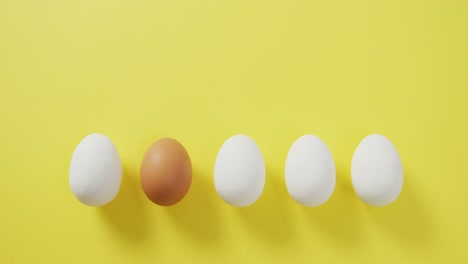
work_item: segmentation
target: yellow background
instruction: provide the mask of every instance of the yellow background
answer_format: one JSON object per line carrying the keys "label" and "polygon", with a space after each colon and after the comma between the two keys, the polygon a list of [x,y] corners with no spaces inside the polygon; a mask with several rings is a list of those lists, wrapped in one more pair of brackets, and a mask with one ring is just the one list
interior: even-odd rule
{"label": "yellow background", "polygon": [[[0,0],[0,263],[339,263],[466,263],[468,253],[468,0],[395,1],[347,0],[258,0],[170,0],[66,0]],[[124,176],[121,192],[112,203],[102,208],[92,208],[80,204],[71,193],[68,182],[68,168],[72,152],[82,138],[93,132],[103,133],[112,139],[119,151],[124,165]],[[363,136],[376,132],[386,135],[399,151],[405,170],[404,188],[395,204],[380,209],[367,206],[354,194],[350,182],[350,164],[353,152]],[[256,141],[266,159],[267,177],[264,193],[253,206],[239,210],[222,202],[215,192],[212,171],[218,149],[228,136],[244,132]],[[331,149],[337,168],[337,186],[330,200],[319,208],[305,208],[295,203],[288,195],[283,178],[284,163],[289,146],[304,133],[319,135]],[[174,137],[184,144],[191,156],[194,168],[192,189],[181,203],[169,208],[158,207],[145,198],[139,184],[139,165],[145,151],[153,141],[165,136]]]}

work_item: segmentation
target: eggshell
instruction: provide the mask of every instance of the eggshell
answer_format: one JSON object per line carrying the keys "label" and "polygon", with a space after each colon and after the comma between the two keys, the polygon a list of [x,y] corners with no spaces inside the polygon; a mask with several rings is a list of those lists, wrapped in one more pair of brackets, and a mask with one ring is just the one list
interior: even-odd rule
{"label": "eggshell", "polygon": [[140,170],[141,184],[144,192],[149,199],[156,204],[163,206],[170,206],[176,204],[184,198],[190,188],[192,180],[192,167],[189,155],[183,145],[174,139],[169,138],[165,138],[157,141],[148,149],[142,161]]}
{"label": "eggshell", "polygon": [[285,180],[288,191],[292,198],[302,205],[309,206],[319,206],[326,202],[332,194],[335,187],[336,179],[336,173],[334,161],[330,151],[324,142],[318,137],[311,135],[304,135],[295,141],[288,152],[285,168]]}
{"label": "eggshell", "polygon": [[227,140],[222,146],[219,151],[215,162],[214,171],[214,180],[215,188],[219,196],[227,203],[237,207],[243,207],[248,206],[255,202],[260,196],[263,191],[265,180],[265,164],[261,153],[255,142],[246,135],[235,135]]}
{"label": "eggshell", "polygon": [[122,167],[120,158],[117,150],[111,140],[102,134],[91,134],[84,138],[77,146],[72,156],[69,171],[69,181],[72,192],[81,203],[91,206],[102,206],[112,201],[116,196],[120,189],[122,177]]}
{"label": "eggshell", "polygon": [[394,146],[386,137],[378,134],[373,134],[364,138],[358,146],[353,156],[351,174],[353,187],[357,195],[366,203],[375,206],[383,206],[392,203],[399,195],[402,189],[403,183],[403,167],[398,153]]}

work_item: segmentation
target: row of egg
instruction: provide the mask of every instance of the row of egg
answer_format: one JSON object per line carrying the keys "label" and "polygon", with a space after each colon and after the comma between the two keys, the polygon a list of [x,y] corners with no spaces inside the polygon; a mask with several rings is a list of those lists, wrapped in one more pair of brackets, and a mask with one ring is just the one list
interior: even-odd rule
{"label": "row of egg", "polygon": [[[91,134],[83,139],[74,150],[70,164],[69,177],[71,190],[78,200],[87,205],[94,206],[101,206],[113,200],[119,192],[122,178],[122,166],[118,152],[111,140],[102,134]],[[224,142],[219,151],[214,166],[214,185],[217,193],[224,201],[234,206],[241,207],[249,206],[257,200],[263,192],[265,181],[265,163],[260,150],[254,141],[246,135],[235,135]],[[403,167],[399,156],[393,144],[384,136],[373,133],[362,140],[355,151],[352,161],[351,176],[354,189],[359,198],[370,205],[379,206],[387,205],[395,200],[401,192],[403,181]],[[336,172],[333,158],[326,144],[318,137],[311,135],[304,135],[294,142],[288,153],[285,165],[284,176],[288,192],[295,201],[306,206],[319,206],[326,202],[332,194],[336,184]],[[144,156],[140,169],[141,186],[146,196],[153,202],[162,206],[170,206],[182,200],[190,188],[192,177],[192,167],[189,155],[183,146],[174,139],[164,138],[151,145]]]}

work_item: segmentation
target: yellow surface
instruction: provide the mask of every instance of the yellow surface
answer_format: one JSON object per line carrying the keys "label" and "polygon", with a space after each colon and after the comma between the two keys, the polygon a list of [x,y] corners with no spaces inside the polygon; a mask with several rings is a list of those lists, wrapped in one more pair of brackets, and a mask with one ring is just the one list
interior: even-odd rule
{"label": "yellow surface", "polygon": [[[66,1],[0,0],[0,263],[392,263],[466,263],[468,254],[468,1],[423,1],[321,0],[317,1],[183,0],[168,1],[76,0]],[[104,133],[111,138],[119,150],[124,166],[123,186],[116,200],[102,208],[85,207],[74,198],[68,184],[68,166],[74,148],[83,137],[92,132]],[[405,169],[404,188],[398,200],[387,208],[368,207],[356,197],[350,185],[350,164],[353,153],[362,137],[375,132],[385,134],[399,150]],[[264,193],[253,206],[239,210],[223,203],[214,190],[212,171],[218,149],[227,137],[242,132],[256,140],[266,160],[267,178]],[[323,206],[316,208],[301,207],[288,196],[283,178],[284,163],[288,149],[295,139],[305,133],[319,135],[331,149],[337,168],[337,186],[331,199]],[[190,192],[179,205],[169,208],[156,207],[145,197],[139,185],[139,165],[144,152],[153,141],[164,136],[175,137],[187,147],[194,165],[194,180]]]}

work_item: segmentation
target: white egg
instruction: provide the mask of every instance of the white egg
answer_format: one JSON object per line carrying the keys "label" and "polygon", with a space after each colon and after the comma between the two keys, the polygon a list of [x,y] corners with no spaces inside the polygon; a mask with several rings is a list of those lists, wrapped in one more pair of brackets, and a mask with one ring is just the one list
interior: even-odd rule
{"label": "white egg", "polygon": [[91,206],[102,206],[112,201],[116,196],[120,189],[122,177],[122,167],[120,158],[116,148],[110,139],[101,134],[91,134],[84,138],[77,146],[72,156],[69,171],[69,181],[71,189],[76,198],[84,204]]}
{"label": "white egg", "polygon": [[375,206],[383,206],[392,203],[399,195],[402,189],[403,183],[403,167],[398,153],[394,146],[386,137],[378,134],[373,134],[366,137],[361,141],[356,150],[353,157],[352,162],[351,174],[353,187],[357,195],[366,203]]}
{"label": "white egg", "polygon": [[265,167],[263,157],[255,142],[250,137],[243,135],[237,135],[230,138],[224,143],[219,151],[215,162],[214,171],[214,180],[215,188],[219,196],[226,202],[234,206],[241,207],[249,206],[259,198],[263,191],[265,180]]}
{"label": "white egg", "polygon": [[330,151],[324,142],[318,137],[311,135],[304,135],[295,141],[291,147],[288,153],[285,166],[285,180],[288,191],[292,198],[299,203],[306,206],[319,206],[326,202],[332,194],[336,183],[336,173],[334,161]]}

